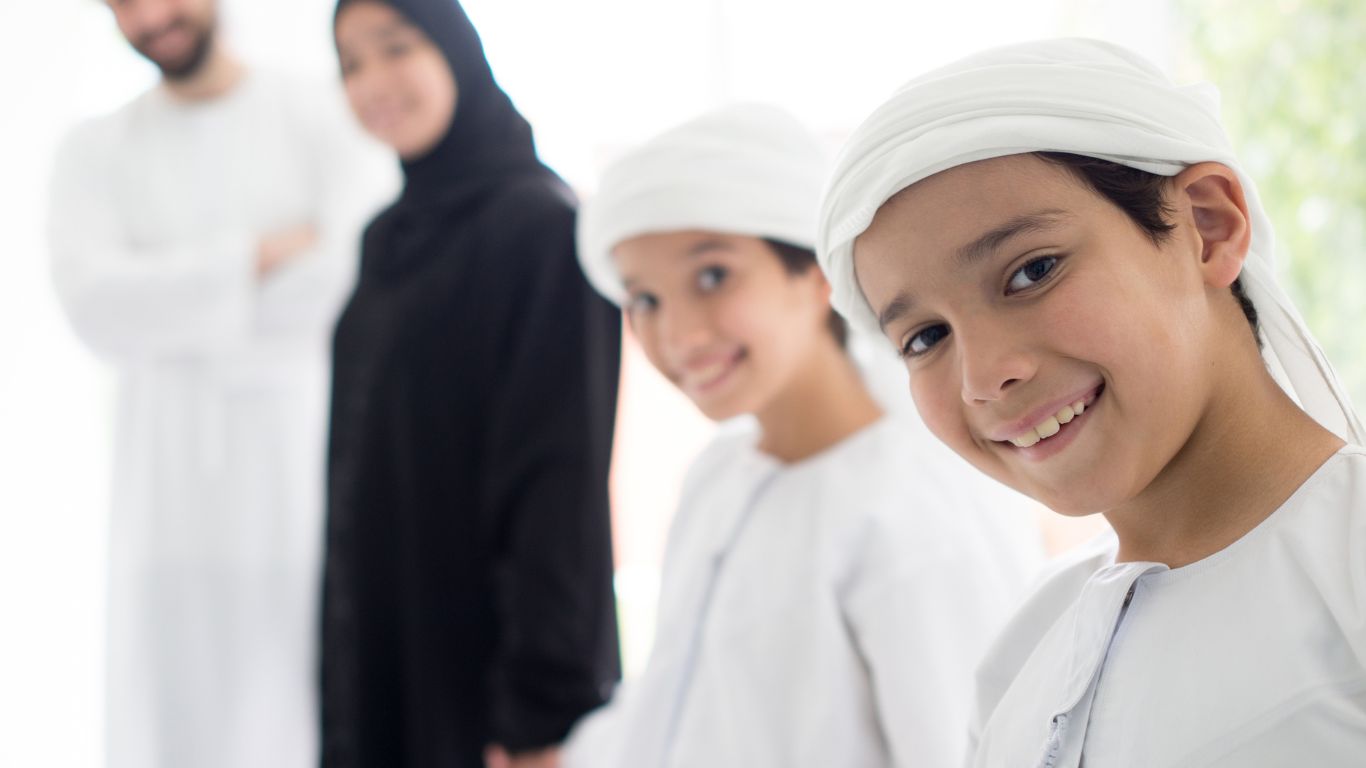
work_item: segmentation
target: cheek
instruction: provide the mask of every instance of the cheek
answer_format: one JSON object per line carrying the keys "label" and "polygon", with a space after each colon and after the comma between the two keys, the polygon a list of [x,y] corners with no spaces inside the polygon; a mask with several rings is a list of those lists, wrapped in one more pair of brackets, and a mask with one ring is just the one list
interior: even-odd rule
{"label": "cheek", "polygon": [[[1038,327],[1053,347],[1065,356],[1097,365],[1117,376],[1131,377],[1138,375],[1149,381],[1161,378],[1166,371],[1173,370],[1174,356],[1181,354],[1186,322],[1172,304],[1172,297],[1159,285],[1139,274],[1125,271],[1104,281],[1074,281],[1064,286],[1039,316]],[[1145,386],[1134,392],[1131,381],[1129,396],[1153,397],[1160,390]],[[1152,258],[1145,253],[1134,258]]]}
{"label": "cheek", "polygon": [[704,306],[705,323],[715,335],[727,341],[744,343],[764,334],[766,326],[771,319],[772,307],[748,291],[733,289],[709,297]]}
{"label": "cheek", "polygon": [[367,100],[367,90],[364,70],[358,70],[343,79],[343,84],[347,99],[353,113],[359,118],[362,114],[364,106]]}
{"label": "cheek", "polygon": [[125,8],[115,8],[113,12],[116,25],[125,39],[137,42],[144,33],[144,25],[140,24],[134,16],[132,11]]}
{"label": "cheek", "polygon": [[453,114],[455,100],[454,83],[442,59],[435,53],[413,55],[411,62],[406,66],[404,75],[406,95],[421,120],[421,129],[426,133],[444,133]]}
{"label": "cheek", "polygon": [[667,370],[659,335],[655,330],[655,323],[649,320],[628,323],[631,335],[647,359],[654,367],[662,372]]}
{"label": "cheek", "polygon": [[1132,308],[1137,297],[1122,275],[1077,274],[1067,276],[1043,301],[1014,318],[1018,326],[1028,328],[1028,336],[1023,339],[1044,355],[1043,360],[1057,357],[1094,365],[1108,370],[1134,363],[1149,364],[1137,359],[1144,352],[1135,345],[1153,334],[1143,311],[1115,312],[1117,306]]}
{"label": "cheek", "polygon": [[911,396],[927,428],[941,441],[960,454],[972,444],[961,409],[961,388],[953,376],[952,366],[946,361],[940,360],[936,366],[909,373]]}
{"label": "cheek", "polygon": [[789,370],[793,362],[802,355],[811,336],[819,330],[810,326],[805,315],[783,300],[758,301],[737,297],[728,302],[718,321],[718,330],[731,340],[745,345],[750,355],[760,361],[762,368],[776,373]]}

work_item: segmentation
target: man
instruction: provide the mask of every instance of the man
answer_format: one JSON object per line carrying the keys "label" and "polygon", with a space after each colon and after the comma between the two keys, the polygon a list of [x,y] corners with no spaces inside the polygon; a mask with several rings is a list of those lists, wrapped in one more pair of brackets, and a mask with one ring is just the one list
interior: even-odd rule
{"label": "man", "polygon": [[115,767],[312,766],[316,761],[315,646],[328,340],[337,309],[351,284],[360,227],[378,204],[393,194],[394,162],[360,137],[332,87],[311,86],[248,69],[225,47],[217,31],[215,0],[110,0],[117,24],[132,46],[161,70],[161,83],[120,110],[76,128],[57,156],[49,233],[59,296],[79,337],[119,370],[111,527],[108,670],[108,765]]}

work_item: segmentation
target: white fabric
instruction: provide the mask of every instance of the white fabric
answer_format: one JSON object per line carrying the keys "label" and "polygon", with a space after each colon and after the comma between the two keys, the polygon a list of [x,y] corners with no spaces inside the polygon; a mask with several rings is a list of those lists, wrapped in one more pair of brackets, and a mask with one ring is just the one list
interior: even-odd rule
{"label": "white fabric", "polygon": [[775,107],[756,104],[738,104],[712,111],[662,134],[617,160],[603,173],[598,190],[580,209],[578,239],[580,264],[595,289],[619,305],[626,295],[610,251],[620,242],[642,234],[694,230],[772,238],[814,249],[816,212],[829,161],[818,139],[787,113]]}
{"label": "white fabric", "polygon": [[[193,105],[176,102],[161,88],[148,92],[117,112],[82,125],[64,142],[55,172],[49,234],[57,292],[79,337],[119,371],[110,534],[107,763],[114,768],[308,766],[316,764],[316,598],[319,582],[328,346],[333,319],[353,280],[359,232],[367,217],[396,189],[397,167],[387,154],[361,138],[332,83],[324,85],[253,73],[221,99]],[[266,233],[309,222],[319,230],[320,244],[261,283],[254,276],[257,242]]]}
{"label": "white fabric", "polygon": [[1366,448],[1347,446],[1328,460],[1279,510],[1233,545],[1199,562],[1173,570],[1157,563],[1115,563],[1117,544],[1113,533],[1102,536],[1049,578],[997,640],[979,674],[979,701],[973,729],[976,768],[1035,766],[1078,768],[1084,748],[1086,765],[1155,768],[1281,768],[1285,766],[1360,767],[1366,752],[1366,516]]}
{"label": "white fabric", "polygon": [[1294,306],[1275,281],[1273,232],[1252,180],[1241,171],[1221,124],[1217,91],[1209,84],[1175,87],[1155,66],[1123,48],[1092,40],[1063,38],[986,51],[911,80],[882,105],[854,132],[837,160],[819,214],[818,255],[834,288],[832,302],[855,326],[877,334],[877,323],[857,284],[853,264],[854,240],[866,230],[879,207],[897,192],[933,174],[968,162],[1034,151],[1060,151],[1097,157],[1163,175],[1173,175],[1196,162],[1217,161],[1238,172],[1252,219],[1252,248],[1242,274],[1245,290],[1259,312],[1268,367],[1284,388],[1320,423],[1350,443],[1366,443],[1366,432],[1337,377]]}
{"label": "white fabric", "polygon": [[[596,194],[581,206],[578,229],[579,259],[586,276],[600,293],[620,306],[626,295],[611,251],[618,243],[638,235],[698,229],[735,235],[773,238],[814,250],[816,212],[829,161],[820,141],[792,116],[773,106],[739,103],[706,113],[661,135],[621,157],[605,171]],[[850,329],[847,347],[872,394],[884,409],[917,422],[919,418],[904,382],[904,367],[882,339]]]}
{"label": "white fabric", "polygon": [[930,448],[890,416],[817,456],[786,466],[756,450],[754,428],[721,437],[706,450],[690,471],[668,542],[654,648],[643,675],[573,730],[564,755],[564,768],[868,768],[960,765],[966,742],[972,671],[987,643],[1022,595],[1039,555],[1037,531],[1004,488],[999,497],[953,455]]}

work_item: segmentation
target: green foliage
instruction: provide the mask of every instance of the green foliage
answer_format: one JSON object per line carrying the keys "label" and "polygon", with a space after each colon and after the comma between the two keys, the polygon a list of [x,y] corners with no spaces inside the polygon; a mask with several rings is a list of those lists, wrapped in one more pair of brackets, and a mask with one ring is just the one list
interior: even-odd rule
{"label": "green foliage", "polygon": [[1350,390],[1357,407],[1366,406],[1366,64],[1366,3],[1361,0],[1177,0],[1180,23],[1189,33],[1190,53],[1223,94],[1223,117],[1237,152],[1257,185],[1276,228],[1278,265],[1292,295]]}

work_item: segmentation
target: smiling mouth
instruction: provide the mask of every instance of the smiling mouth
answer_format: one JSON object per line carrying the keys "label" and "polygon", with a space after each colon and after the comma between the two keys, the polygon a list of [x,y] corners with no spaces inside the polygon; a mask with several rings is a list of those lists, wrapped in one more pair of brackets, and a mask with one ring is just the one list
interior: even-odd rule
{"label": "smiling mouth", "polygon": [[744,351],[739,351],[734,354],[730,355],[704,366],[689,369],[685,374],[686,389],[702,394],[707,393],[723,382],[745,357]]}
{"label": "smiling mouth", "polygon": [[1018,448],[1030,448],[1055,436],[1062,432],[1065,426],[1084,414],[1101,396],[1105,388],[1103,384],[1093,394],[1082,397],[1073,402],[1064,405],[1057,411],[1047,416],[1038,423],[1018,435],[1004,441]]}

